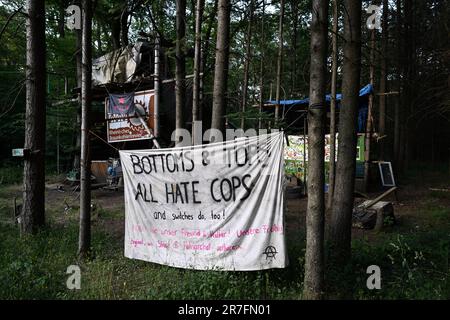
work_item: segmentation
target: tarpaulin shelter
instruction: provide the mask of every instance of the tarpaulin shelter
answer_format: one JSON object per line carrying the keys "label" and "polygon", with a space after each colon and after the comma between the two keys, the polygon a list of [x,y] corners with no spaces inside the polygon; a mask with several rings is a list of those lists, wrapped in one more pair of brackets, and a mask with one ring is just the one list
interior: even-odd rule
{"label": "tarpaulin shelter", "polygon": [[[270,100],[266,102],[265,106],[275,107],[279,103],[281,110],[282,118],[284,118],[288,126],[290,122],[295,121],[295,118],[299,116],[298,113],[291,113],[300,110],[307,110],[309,103],[309,98],[305,98],[298,100],[280,100],[278,103],[277,100]],[[368,99],[369,95],[373,93],[373,87],[370,83],[364,87],[360,89],[359,96],[360,98],[358,116],[358,132],[365,132],[365,128],[366,124],[368,107]],[[341,105],[342,93],[336,94],[337,108],[346,107]],[[326,94],[326,100],[328,107],[331,100],[331,94]]]}

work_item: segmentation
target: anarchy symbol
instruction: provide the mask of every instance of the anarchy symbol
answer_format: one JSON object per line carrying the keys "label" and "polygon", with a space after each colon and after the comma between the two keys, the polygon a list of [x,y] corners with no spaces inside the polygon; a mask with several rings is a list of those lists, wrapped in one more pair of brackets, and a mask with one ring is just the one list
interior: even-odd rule
{"label": "anarchy symbol", "polygon": [[270,258],[271,259],[275,259],[278,252],[277,252],[275,247],[273,246],[267,246],[264,251],[263,254],[266,255],[266,260]]}

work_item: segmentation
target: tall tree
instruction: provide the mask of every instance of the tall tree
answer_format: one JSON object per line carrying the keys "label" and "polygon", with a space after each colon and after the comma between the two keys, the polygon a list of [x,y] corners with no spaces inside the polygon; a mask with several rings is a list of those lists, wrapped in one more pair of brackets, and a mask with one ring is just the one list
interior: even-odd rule
{"label": "tall tree", "polygon": [[326,68],[327,50],[328,6],[328,0],[313,0],[312,7],[311,38],[310,52],[311,56],[310,77],[310,103],[308,113],[308,139],[309,143],[308,158],[308,178],[307,182],[308,196],[306,222],[306,241],[304,296],[308,299],[320,299],[323,293],[324,261],[324,212],[325,208],[324,189],[324,134],[325,112],[326,105],[325,101],[327,72]]}
{"label": "tall tree", "polygon": [[63,0],[60,4],[58,8],[58,32],[60,37],[63,38],[65,37],[65,10],[67,6],[67,1]]}
{"label": "tall tree", "polygon": [[292,28],[292,33],[291,44],[292,48],[290,58],[291,58],[290,73],[291,80],[290,93],[291,98],[294,94],[295,90],[297,81],[296,82],[297,76],[297,52],[298,46],[297,41],[298,37],[299,7],[299,0],[291,0],[290,3],[293,23]]}
{"label": "tall tree", "polygon": [[[368,110],[366,122],[365,134],[364,163],[364,179],[363,188],[366,193],[369,187],[370,173],[371,142],[372,138],[373,116],[374,94],[370,94],[368,100]],[[369,81],[372,86],[374,86],[375,59],[375,28],[370,33],[370,51],[369,74]]]}
{"label": "tall tree", "polygon": [[264,28],[265,20],[265,0],[262,0],[261,22],[261,26],[260,57],[260,71],[259,69],[260,77],[260,81],[259,86],[260,90],[259,105],[259,112],[260,114],[258,128],[261,129],[262,127],[261,115],[263,111],[264,102],[263,98],[264,88],[264,58],[265,54],[264,50],[265,46]]}
{"label": "tall tree", "polygon": [[92,4],[91,0],[82,0],[82,85],[81,89],[82,103],[81,143],[81,163],[80,186],[80,220],[78,253],[81,258],[86,257],[89,253],[91,245],[91,190],[90,149],[89,134],[90,130],[89,113],[91,109],[92,91]]}
{"label": "tall tree", "polygon": [[[381,57],[380,76],[379,90],[380,94],[379,101],[379,122],[378,126],[380,136],[382,137],[385,135],[386,123],[386,95],[385,95],[387,87],[386,83],[387,81],[387,56],[388,34],[388,0],[383,0],[382,27]],[[380,160],[383,160],[385,151],[385,147],[384,138],[380,139]]]}
{"label": "tall tree", "polygon": [[[402,91],[401,90],[402,74],[402,67],[401,58],[403,54],[403,48],[402,44],[403,40],[402,33],[402,0],[396,0],[396,28],[395,26],[396,37],[398,41],[396,53],[396,59],[397,77],[395,82],[395,86],[398,92]],[[401,139],[401,126],[402,128],[401,119],[401,98],[400,93],[395,100],[394,123],[394,161],[395,167],[398,171],[401,166],[400,159]]]}
{"label": "tall tree", "polygon": [[[76,171],[80,170],[81,143],[81,98],[79,95],[78,100],[78,104],[75,127],[76,125],[75,151],[74,158],[73,167]],[[75,54],[76,62],[76,73],[77,87],[81,89],[82,81],[82,35],[81,30],[75,30],[76,36],[76,50]],[[81,0],[74,1],[75,5],[81,5]]]}
{"label": "tall tree", "polygon": [[214,4],[212,9],[209,14],[206,20],[208,21],[204,39],[203,40],[202,55],[201,62],[202,60],[201,72],[204,72],[211,69],[208,64],[210,50],[210,45],[212,41],[210,41],[213,28],[213,26],[218,8],[218,1],[220,0],[214,0]]}
{"label": "tall tree", "polygon": [[192,131],[193,143],[197,137],[194,136],[196,132],[194,126],[196,122],[201,120],[202,110],[201,111],[200,93],[201,87],[200,89],[201,80],[200,82],[201,74],[201,63],[202,65],[201,56],[202,27],[203,13],[205,0],[197,0],[195,14],[195,30],[194,63],[193,93],[192,120],[193,124]]}
{"label": "tall tree", "polygon": [[252,25],[254,13],[254,0],[250,0],[250,3],[248,9],[248,22],[246,35],[245,40],[246,45],[245,46],[244,74],[243,85],[242,96],[241,109],[242,113],[241,118],[241,123],[240,127],[245,130],[245,116],[244,114],[246,110],[248,90],[249,75],[250,59],[251,51]]}
{"label": "tall tree", "polygon": [[345,0],[343,2],[344,7],[343,14],[344,21],[343,50],[344,58],[343,65],[342,88],[342,103],[343,107],[340,112],[339,123],[338,157],[336,167],[335,189],[334,193],[331,220],[331,240],[333,244],[332,256],[339,261],[341,266],[345,265],[350,257],[351,241],[351,227],[352,211],[354,199],[354,193],[356,158],[357,126],[356,127],[359,98],[359,93],[361,62],[361,1]]}
{"label": "tall tree", "polygon": [[336,104],[337,82],[338,56],[337,48],[338,24],[338,6],[339,8],[338,0],[333,0],[332,9],[333,14],[332,37],[332,64],[331,87],[330,115],[330,153],[329,176],[329,187],[328,192],[327,207],[330,208],[332,204],[332,202],[334,191],[335,178],[336,140]]}
{"label": "tall tree", "polygon": [[230,18],[230,12],[231,6],[229,0],[218,0],[218,21],[216,47],[216,56],[213,91],[213,100],[212,121],[211,128],[225,132],[225,121],[224,117],[226,112],[226,97],[228,73],[229,53],[229,40]]}
{"label": "tall tree", "polygon": [[26,104],[25,127],[25,143],[24,148],[30,150],[30,154],[24,158],[23,200],[21,230],[26,233],[32,233],[45,224],[45,141],[46,119],[46,57],[45,34],[45,0],[26,0],[27,9],[26,28],[27,41],[26,45],[27,49],[26,58]]}
{"label": "tall tree", "polygon": [[127,46],[129,43],[128,33],[129,29],[129,25],[128,21],[130,13],[128,10],[128,5],[126,0],[123,5],[123,8],[120,15],[120,34],[121,42],[122,46]]}
{"label": "tall tree", "polygon": [[178,129],[183,129],[185,125],[184,122],[184,112],[186,97],[186,93],[185,78],[186,74],[185,49],[186,23],[186,0],[177,0],[176,3],[176,89],[176,135],[176,141],[178,144],[181,135]]}
{"label": "tall tree", "polygon": [[276,86],[276,95],[275,118],[275,122],[277,123],[279,119],[280,115],[279,116],[280,110],[280,94],[281,86],[282,66],[283,44],[283,37],[284,15],[284,0],[280,0],[280,4],[279,25],[278,33],[279,41],[278,50],[277,63]]}

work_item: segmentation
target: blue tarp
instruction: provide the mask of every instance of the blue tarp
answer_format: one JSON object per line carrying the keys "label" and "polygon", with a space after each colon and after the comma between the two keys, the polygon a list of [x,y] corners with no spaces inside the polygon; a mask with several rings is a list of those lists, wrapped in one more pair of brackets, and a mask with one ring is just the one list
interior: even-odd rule
{"label": "blue tarp", "polygon": [[[357,118],[358,124],[358,132],[365,132],[366,122],[368,110],[368,106],[367,99],[362,99],[359,104],[358,119]],[[285,107],[289,107],[289,110],[295,109],[294,106],[309,105],[309,97],[301,100],[280,100],[279,104]],[[365,97],[372,93],[373,93],[373,87],[370,83],[360,90],[359,97]],[[340,102],[342,98],[342,94],[338,93],[340,94],[336,94],[337,106],[340,109]],[[265,102],[272,104],[277,104],[277,100],[272,100]],[[331,96],[329,93],[326,97],[326,101],[329,102],[331,101]]]}
{"label": "blue tarp", "polygon": [[[304,98],[306,99],[296,100],[280,100],[279,104],[281,105],[290,106],[309,104],[309,98]],[[360,90],[359,95],[361,97],[367,96],[373,92],[373,87],[370,83]],[[336,95],[336,100],[339,102],[342,98],[342,94],[340,93]],[[329,102],[331,101],[331,94],[327,94],[329,95],[326,95],[326,101]],[[273,104],[277,104],[277,100],[271,100],[266,102],[266,103]]]}

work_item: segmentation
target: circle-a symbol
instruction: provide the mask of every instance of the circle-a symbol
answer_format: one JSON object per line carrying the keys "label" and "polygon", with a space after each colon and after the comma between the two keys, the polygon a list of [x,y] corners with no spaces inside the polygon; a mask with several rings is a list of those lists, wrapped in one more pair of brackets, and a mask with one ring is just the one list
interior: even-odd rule
{"label": "circle-a symbol", "polygon": [[266,247],[264,252],[263,253],[265,256],[266,254],[266,260],[269,259],[276,259],[276,254],[278,253],[275,247],[270,245]]}

